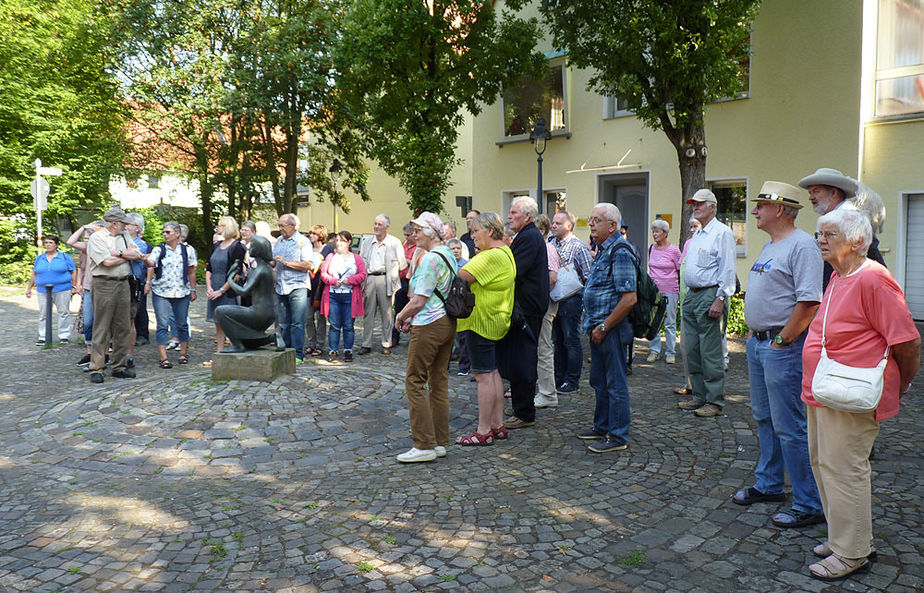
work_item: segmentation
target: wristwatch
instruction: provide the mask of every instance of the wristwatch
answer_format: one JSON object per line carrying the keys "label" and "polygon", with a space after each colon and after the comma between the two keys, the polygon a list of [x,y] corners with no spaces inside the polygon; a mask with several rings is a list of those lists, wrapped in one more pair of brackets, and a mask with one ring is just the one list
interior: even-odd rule
{"label": "wristwatch", "polygon": [[605,333],[608,331],[606,326],[605,323],[600,323],[597,327],[601,332]]}
{"label": "wristwatch", "polygon": [[723,294],[721,294],[717,296],[718,299],[723,302],[726,300],[726,296]]}
{"label": "wristwatch", "polygon": [[774,339],[773,341],[778,345],[784,346],[788,346],[791,345],[791,342],[786,341],[782,338],[781,334],[777,334]]}

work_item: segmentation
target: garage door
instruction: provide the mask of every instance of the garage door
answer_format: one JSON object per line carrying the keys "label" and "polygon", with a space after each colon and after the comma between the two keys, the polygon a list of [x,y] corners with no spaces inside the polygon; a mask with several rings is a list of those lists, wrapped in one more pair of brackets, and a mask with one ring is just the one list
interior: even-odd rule
{"label": "garage door", "polygon": [[907,302],[914,319],[918,321],[924,321],[924,194],[914,194],[908,196],[907,207],[907,221],[905,255],[905,293]]}

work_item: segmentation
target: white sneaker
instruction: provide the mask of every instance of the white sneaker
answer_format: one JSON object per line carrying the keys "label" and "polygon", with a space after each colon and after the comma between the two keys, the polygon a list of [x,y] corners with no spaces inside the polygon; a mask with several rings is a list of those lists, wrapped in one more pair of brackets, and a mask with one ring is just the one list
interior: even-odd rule
{"label": "white sneaker", "polygon": [[179,342],[170,340],[172,341],[168,341],[168,343],[166,347],[166,350],[175,350],[179,348]]}
{"label": "white sneaker", "polygon": [[675,355],[666,355],[665,359],[665,363],[668,364],[675,364],[676,360],[676,359]]}
{"label": "white sneaker", "polygon": [[410,450],[404,453],[397,455],[397,461],[404,463],[412,463],[433,461],[437,459],[437,454],[436,449],[422,450],[412,447]]}
{"label": "white sneaker", "polygon": [[441,458],[446,457],[447,453],[446,448],[443,446],[436,446],[434,449],[437,458]]}
{"label": "white sneaker", "polygon": [[558,407],[558,402],[557,395],[547,396],[541,393],[534,396],[534,406],[537,408]]}
{"label": "white sneaker", "polygon": [[655,362],[659,357],[659,353],[650,353],[647,358],[646,361],[649,363]]}

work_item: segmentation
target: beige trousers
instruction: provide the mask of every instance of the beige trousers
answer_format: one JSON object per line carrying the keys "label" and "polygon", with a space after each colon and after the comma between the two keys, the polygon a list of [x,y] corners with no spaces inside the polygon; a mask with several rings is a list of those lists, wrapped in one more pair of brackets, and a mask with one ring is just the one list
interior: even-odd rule
{"label": "beige trousers", "polygon": [[871,473],[869,457],[873,444],[879,432],[879,424],[874,417],[874,412],[864,413],[854,413],[807,405],[808,442],[811,466],[815,477],[828,526],[828,544],[832,551],[842,557],[853,559],[867,557],[872,543],[871,494]]}

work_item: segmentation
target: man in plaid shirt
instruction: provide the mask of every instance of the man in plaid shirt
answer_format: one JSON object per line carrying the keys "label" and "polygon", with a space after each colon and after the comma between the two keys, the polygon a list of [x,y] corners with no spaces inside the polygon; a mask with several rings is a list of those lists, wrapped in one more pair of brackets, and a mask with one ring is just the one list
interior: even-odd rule
{"label": "man in plaid shirt", "polygon": [[635,257],[619,230],[621,215],[617,207],[609,203],[602,203],[595,208],[589,221],[591,236],[600,246],[584,289],[584,306],[583,331],[590,335],[591,358],[590,383],[595,390],[596,400],[593,427],[578,434],[579,439],[598,441],[588,447],[590,451],[598,453],[627,449],[630,424],[630,404],[625,353],[627,342],[633,338],[627,315],[637,301]]}
{"label": "man in plaid shirt", "polygon": [[[583,364],[583,355],[580,331],[582,308],[582,293],[578,293],[559,301],[557,315],[553,325],[555,384],[559,393],[568,393],[576,391],[579,387],[581,372]],[[592,263],[592,257],[588,246],[573,234],[575,216],[565,210],[554,214],[551,226],[551,233],[553,237],[550,242],[557,250],[561,258],[563,266],[572,266],[583,282],[586,282]]]}

